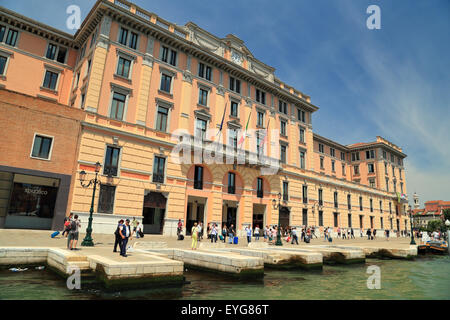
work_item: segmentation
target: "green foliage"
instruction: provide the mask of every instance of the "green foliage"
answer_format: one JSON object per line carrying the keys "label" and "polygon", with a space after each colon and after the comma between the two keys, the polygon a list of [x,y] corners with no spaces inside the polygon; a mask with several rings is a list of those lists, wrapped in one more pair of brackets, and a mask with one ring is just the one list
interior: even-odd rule
{"label": "green foliage", "polygon": [[427,226],[426,230],[430,232],[437,231],[442,231],[442,232],[446,230],[446,227],[444,223],[440,220],[432,220],[434,221],[429,221]]}
{"label": "green foliage", "polygon": [[443,209],[443,214],[445,218],[444,221],[449,220],[450,222],[450,209],[445,209],[444,211]]}

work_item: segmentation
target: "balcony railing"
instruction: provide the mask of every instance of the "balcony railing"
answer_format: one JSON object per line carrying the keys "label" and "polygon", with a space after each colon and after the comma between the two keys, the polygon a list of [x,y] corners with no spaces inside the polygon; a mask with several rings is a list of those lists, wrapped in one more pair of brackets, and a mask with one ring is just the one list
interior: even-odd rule
{"label": "balcony railing", "polygon": [[263,198],[263,190],[257,190],[257,197],[259,198]]}
{"label": "balcony railing", "polygon": [[106,166],[105,165],[104,170],[103,174],[105,175],[112,176],[117,176],[118,168],[117,166]]}
{"label": "balcony railing", "polygon": [[194,180],[194,189],[198,189],[202,190],[203,188],[203,181],[201,180]]}
{"label": "balcony railing", "polygon": [[231,185],[229,185],[228,188],[228,193],[231,194],[235,194],[235,186]]}
{"label": "balcony railing", "polygon": [[164,174],[153,174],[153,182],[156,183],[164,183]]}

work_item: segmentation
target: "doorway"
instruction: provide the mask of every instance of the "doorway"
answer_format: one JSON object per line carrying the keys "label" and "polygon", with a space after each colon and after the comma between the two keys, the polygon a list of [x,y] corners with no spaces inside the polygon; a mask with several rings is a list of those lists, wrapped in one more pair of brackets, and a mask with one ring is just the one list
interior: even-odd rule
{"label": "doorway", "polygon": [[265,205],[254,204],[253,207],[252,230],[253,229],[254,230],[257,225],[260,229],[262,229],[264,228],[264,221],[265,209]]}
{"label": "doorway", "polygon": [[149,192],[144,196],[143,217],[143,221],[144,231],[143,229],[144,234],[163,234],[164,222],[165,215],[166,211],[166,204],[167,200],[165,196],[161,193],[155,192]]}
{"label": "doorway", "polygon": [[279,218],[280,222],[280,226],[284,229],[286,229],[290,224],[290,212],[288,208],[286,207],[282,207],[280,210],[280,216]]}
{"label": "doorway", "polygon": [[202,222],[204,226],[205,219],[204,218],[205,204],[203,203],[199,203],[197,200],[193,202],[188,202],[187,210],[186,229],[186,235],[191,235],[191,230],[194,225],[195,222],[200,223],[198,222]]}

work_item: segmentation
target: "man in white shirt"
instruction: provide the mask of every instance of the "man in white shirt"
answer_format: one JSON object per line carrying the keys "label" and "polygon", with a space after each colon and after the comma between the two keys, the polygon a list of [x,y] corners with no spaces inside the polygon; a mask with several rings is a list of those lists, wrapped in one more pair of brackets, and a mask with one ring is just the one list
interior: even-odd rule
{"label": "man in white shirt", "polygon": [[119,229],[119,233],[122,239],[121,247],[121,251],[120,255],[124,257],[127,257],[126,252],[126,248],[129,238],[130,240],[132,239],[130,227],[130,221],[131,220],[127,219],[124,225],[120,226]]}

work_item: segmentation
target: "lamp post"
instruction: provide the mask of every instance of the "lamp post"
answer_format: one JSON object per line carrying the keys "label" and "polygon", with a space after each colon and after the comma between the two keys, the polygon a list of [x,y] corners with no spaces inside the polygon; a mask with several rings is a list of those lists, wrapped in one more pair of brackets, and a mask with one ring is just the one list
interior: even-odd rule
{"label": "lamp post", "polygon": [[411,235],[411,240],[410,245],[416,245],[416,243],[414,239],[414,234],[412,222],[412,209],[410,205],[409,206],[410,221]]}
{"label": "lamp post", "polygon": [[281,217],[281,193],[278,193],[278,204],[277,204],[275,199],[272,200],[273,206],[274,209],[278,209],[279,217],[278,221],[277,234],[277,240],[275,245],[277,246],[281,246],[283,245],[281,239],[280,221]]}
{"label": "lamp post", "polygon": [[449,255],[450,253],[450,246],[448,246],[448,242],[450,241],[450,221],[448,219],[445,222],[446,227],[447,225],[447,244]]}
{"label": "lamp post", "polygon": [[86,235],[82,243],[81,242],[81,246],[87,246],[91,247],[94,246],[93,240],[92,237],[92,222],[93,218],[94,202],[96,189],[96,185],[101,183],[99,182],[97,178],[101,167],[100,161],[95,164],[95,178],[90,180],[88,183],[85,183],[86,172],[84,170],[80,172],[80,181],[81,185],[83,188],[87,188],[91,186],[92,183],[93,185],[93,191],[91,203],[90,213],[88,222],[88,226],[86,230]]}

